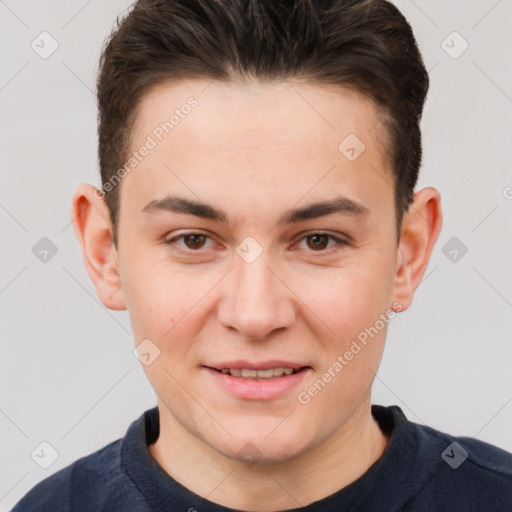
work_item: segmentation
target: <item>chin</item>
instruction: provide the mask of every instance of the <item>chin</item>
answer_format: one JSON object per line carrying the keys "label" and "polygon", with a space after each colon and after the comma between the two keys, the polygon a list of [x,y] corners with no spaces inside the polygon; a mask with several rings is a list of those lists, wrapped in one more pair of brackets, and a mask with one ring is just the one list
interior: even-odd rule
{"label": "chin", "polygon": [[282,446],[274,446],[262,445],[261,443],[255,444],[250,441],[248,441],[238,450],[235,453],[227,454],[230,458],[242,463],[248,467],[260,465],[264,465],[281,464],[286,463],[296,458],[299,454],[297,445],[284,450]]}
{"label": "chin", "polygon": [[291,433],[289,429],[284,429],[278,433],[274,422],[273,428],[265,429],[263,434],[260,430],[251,432],[250,430],[239,431],[238,435],[235,434],[233,438],[226,439],[226,443],[221,445],[210,444],[215,450],[230,458],[238,461],[250,466],[258,464],[275,464],[287,462],[297,457],[307,449],[307,445],[305,435],[298,432]]}

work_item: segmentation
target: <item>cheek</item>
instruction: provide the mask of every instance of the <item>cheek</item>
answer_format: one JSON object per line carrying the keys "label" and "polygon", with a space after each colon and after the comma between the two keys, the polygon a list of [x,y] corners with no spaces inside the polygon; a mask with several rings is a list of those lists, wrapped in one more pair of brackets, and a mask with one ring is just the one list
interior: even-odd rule
{"label": "cheek", "polygon": [[390,279],[379,278],[380,272],[369,273],[367,268],[353,266],[342,268],[320,279],[307,279],[297,283],[297,294],[311,311],[318,324],[324,326],[326,338],[332,340],[330,344],[335,345],[337,349],[341,349],[346,342],[356,337],[360,331],[373,324],[379,317],[380,313],[385,313],[391,292]]}
{"label": "cheek", "polygon": [[147,338],[163,341],[174,334],[175,330],[186,325],[184,319],[198,301],[198,290],[190,287],[190,279],[185,277],[179,272],[170,273],[160,266],[147,266],[134,264],[129,271],[129,277],[123,281],[123,288],[130,314],[131,323],[136,339]]}
{"label": "cheek", "polygon": [[315,314],[311,318],[313,323],[310,327],[319,335],[322,330],[326,335],[318,337],[323,349],[318,350],[320,367],[311,388],[301,390],[304,394],[302,403],[311,401],[320,414],[337,422],[334,410],[338,411],[338,405],[347,412],[369,391],[382,356],[387,328],[386,316],[389,312],[388,307],[391,290],[386,266],[381,258],[381,263],[375,261],[371,268],[365,265],[351,265],[337,270],[336,274],[321,280],[310,280],[302,291],[308,299],[304,301]]}

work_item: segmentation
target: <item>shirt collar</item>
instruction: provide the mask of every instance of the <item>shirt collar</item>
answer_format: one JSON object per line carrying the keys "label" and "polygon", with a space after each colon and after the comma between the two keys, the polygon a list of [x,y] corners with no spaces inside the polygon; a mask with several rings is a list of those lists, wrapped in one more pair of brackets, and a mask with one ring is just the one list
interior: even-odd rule
{"label": "shirt collar", "polygon": [[[313,503],[293,510],[303,512],[325,512],[344,509],[348,510],[359,509],[363,510],[378,509],[385,497],[386,509],[391,510],[399,509],[419,491],[438,462],[433,456],[428,446],[431,441],[420,425],[410,422],[398,406],[388,406],[372,405],[371,412],[383,432],[389,436],[389,442],[382,456],[360,477],[347,486],[331,495]],[[121,458],[124,469],[143,495],[152,511],[174,507],[183,510],[195,509],[202,512],[232,512],[233,509],[219,505],[197,495],[183,486],[166,473],[153,458],[147,447],[158,439],[159,431],[159,413],[156,407],[147,411],[137,420],[130,425],[121,447]]]}

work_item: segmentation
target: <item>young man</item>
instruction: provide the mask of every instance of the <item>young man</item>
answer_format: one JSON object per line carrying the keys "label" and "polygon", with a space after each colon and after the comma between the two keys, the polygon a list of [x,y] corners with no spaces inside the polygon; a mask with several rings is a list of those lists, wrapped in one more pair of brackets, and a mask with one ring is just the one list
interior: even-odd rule
{"label": "young man", "polygon": [[282,1],[270,0],[141,0],[121,23],[104,50],[98,83],[101,191],[90,185],[79,186],[73,200],[74,225],[89,274],[105,307],[129,310],[137,350],[159,402],[131,425],[126,436],[43,480],[19,502],[13,511],[109,511],[113,510],[266,511],[297,509],[304,511],[512,511],[512,455],[472,438],[457,438],[408,421],[399,407],[370,405],[370,390],[381,359],[389,320],[409,307],[426,268],[442,224],[439,192],[430,187],[414,192],[421,161],[420,120],[429,81],[409,24],[393,5],[383,0]]}

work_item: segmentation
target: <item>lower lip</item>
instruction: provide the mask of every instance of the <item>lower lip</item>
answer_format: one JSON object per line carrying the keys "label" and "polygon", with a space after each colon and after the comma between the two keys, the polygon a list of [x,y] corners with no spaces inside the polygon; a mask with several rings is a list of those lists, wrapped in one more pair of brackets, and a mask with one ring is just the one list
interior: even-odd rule
{"label": "lower lip", "polygon": [[279,397],[290,391],[299,384],[310,370],[309,368],[305,368],[296,373],[270,379],[262,379],[234,377],[229,374],[225,374],[211,368],[205,367],[207,371],[221,387],[240,399],[253,400],[271,400]]}

